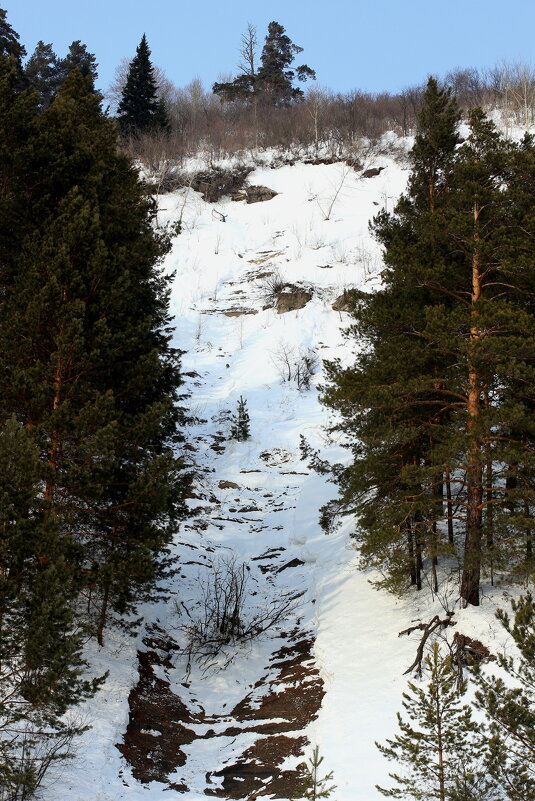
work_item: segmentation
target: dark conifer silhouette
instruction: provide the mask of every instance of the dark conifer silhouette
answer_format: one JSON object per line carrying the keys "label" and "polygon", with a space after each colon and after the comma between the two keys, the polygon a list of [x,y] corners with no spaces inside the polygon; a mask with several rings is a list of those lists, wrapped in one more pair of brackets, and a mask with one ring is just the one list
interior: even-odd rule
{"label": "dark conifer silhouette", "polygon": [[66,57],[61,60],[60,66],[63,81],[72,70],[77,69],[86,77],[90,77],[94,83],[97,78],[97,65],[95,55],[89,52],[86,45],[79,40],[76,40],[71,43]]}
{"label": "dark conifer silhouette", "polygon": [[35,49],[25,65],[25,76],[29,85],[37,91],[40,97],[40,106],[42,110],[47,107],[57,92],[63,78],[63,73],[61,67],[61,63],[53,49],[51,44],[46,44],[40,40],[37,44]]}
{"label": "dark conifer silhouette", "polygon": [[213,92],[226,101],[241,100],[260,100],[270,105],[283,106],[302,97],[303,93],[301,89],[293,85],[294,80],[305,81],[309,78],[315,79],[316,73],[305,64],[292,69],[291,65],[296,55],[304,49],[295,45],[285,33],[284,27],[274,20],[268,27],[268,31],[262,51],[260,68],[255,73],[253,59],[247,59],[243,72],[232,81],[213,84]]}
{"label": "dark conifer silhouette", "polygon": [[158,98],[157,87],[152,64],[150,58],[150,50],[144,33],[134,58],[130,64],[126,82],[118,109],[118,118],[122,134],[128,135],[136,135],[141,133],[164,129],[168,126],[167,113]]}
{"label": "dark conifer silhouette", "polygon": [[19,42],[20,36],[7,21],[7,12],[0,8],[0,56],[6,56],[14,58],[17,68],[21,71],[22,61],[26,54],[26,48]]}

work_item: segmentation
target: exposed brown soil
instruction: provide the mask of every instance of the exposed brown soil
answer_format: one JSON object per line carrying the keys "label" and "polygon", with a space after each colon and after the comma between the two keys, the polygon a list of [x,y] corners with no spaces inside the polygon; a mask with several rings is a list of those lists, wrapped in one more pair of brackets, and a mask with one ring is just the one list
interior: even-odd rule
{"label": "exposed brown soil", "polygon": [[286,799],[300,795],[303,788],[304,770],[304,762],[295,771],[280,771],[276,769],[288,756],[298,757],[308,742],[307,737],[292,738],[282,735],[260,739],[250,748],[244,752],[242,760],[215,773],[209,777],[223,777],[222,787],[215,789],[206,789],[205,794],[223,798],[236,799],[253,799],[268,795],[272,797]]}
{"label": "exposed brown soil", "polygon": [[295,559],[291,560],[279,568],[278,568],[277,572],[279,573],[289,568],[300,566],[304,565],[305,563],[301,560],[297,558],[293,558]]}
{"label": "exposed brown soil", "polygon": [[[169,656],[176,647],[171,639],[155,627],[143,642],[150,650],[138,652],[139,681],[129,694],[129,720],[123,741],[117,747],[131,766],[134,778],[143,783],[153,781],[166,782],[167,776],[186,763],[186,757],[181,747],[195,740],[195,733],[184,724],[197,719],[170,689],[169,683],[157,677],[154,670],[155,666],[170,665]],[[154,648],[164,652],[163,658]]]}
{"label": "exposed brown soil", "polygon": [[313,640],[306,638],[284,647],[273,654],[271,668],[278,668],[278,673],[268,684],[269,692],[259,701],[253,702],[253,693],[248,694],[230,713],[238,720],[245,721],[279,719],[286,721],[269,724],[271,732],[279,733],[300,730],[316,717],[324,695],[323,683],[319,675],[319,671],[314,667],[311,652]]}
{"label": "exposed brown soil", "polygon": [[[300,763],[295,770],[280,771],[279,767],[288,756],[300,756],[308,740],[298,733],[316,717],[324,695],[323,684],[311,654],[313,640],[296,630],[287,634],[287,644],[272,654],[266,673],[230,713],[236,723],[216,732],[213,728],[198,736],[187,724],[202,723],[218,724],[218,717],[192,711],[170,689],[170,684],[156,675],[155,666],[172,667],[171,658],[177,647],[173,639],[155,625],[143,641],[147,651],[138,651],[139,679],[129,696],[130,713],[128,726],[122,743],[117,746],[132,768],[133,776],[140,782],[158,781],[167,784],[167,777],[187,762],[183,747],[197,739],[208,739],[218,736],[235,737],[245,732],[258,734],[260,738],[233,763],[218,771],[211,772],[207,766],[205,794],[230,799],[251,799],[268,795],[278,798],[295,797],[302,787],[304,765]],[[168,788],[180,792],[188,792],[185,783],[168,783]],[[258,700],[258,688],[265,689],[265,695]]]}
{"label": "exposed brown soil", "polygon": [[258,312],[258,310],[246,308],[235,308],[222,312],[225,316],[230,317],[239,317],[245,315],[256,315]]}

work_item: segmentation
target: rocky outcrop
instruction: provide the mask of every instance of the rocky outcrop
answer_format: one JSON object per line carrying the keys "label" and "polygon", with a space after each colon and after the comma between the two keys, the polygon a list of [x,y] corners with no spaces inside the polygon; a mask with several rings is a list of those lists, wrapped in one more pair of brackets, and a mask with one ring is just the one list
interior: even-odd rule
{"label": "rocky outcrop", "polygon": [[264,186],[253,185],[245,187],[242,191],[234,193],[231,198],[233,201],[240,201],[244,200],[249,204],[266,201],[270,200],[278,194],[276,191]]}
{"label": "rocky outcrop", "polygon": [[238,484],[232,481],[225,480],[221,480],[218,484],[219,489],[238,489],[240,488]]}
{"label": "rocky outcrop", "polygon": [[355,301],[355,292],[352,290],[345,290],[334,302],[332,305],[332,309],[336,311],[343,312],[350,312],[353,310]]}
{"label": "rocky outcrop", "polygon": [[241,190],[248,174],[254,169],[251,167],[237,167],[231,170],[226,170],[219,168],[200,172],[195,175],[191,182],[191,187],[195,190],[201,192],[203,199],[208,202],[215,202],[225,195],[232,195]]}
{"label": "rocky outcrop", "polygon": [[276,304],[275,304],[277,313],[281,314],[300,309],[304,307],[312,298],[312,291],[301,288],[293,287],[284,290],[276,295]]}
{"label": "rocky outcrop", "polygon": [[380,167],[378,168],[372,168],[368,169],[361,173],[361,177],[364,178],[371,178],[380,175],[381,171],[385,169],[384,167]]}

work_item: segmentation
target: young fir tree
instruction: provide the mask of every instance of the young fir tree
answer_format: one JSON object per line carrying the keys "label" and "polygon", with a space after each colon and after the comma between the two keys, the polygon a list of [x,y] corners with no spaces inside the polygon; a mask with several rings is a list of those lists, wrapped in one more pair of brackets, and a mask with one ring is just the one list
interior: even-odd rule
{"label": "young fir tree", "polygon": [[240,441],[244,441],[250,438],[250,419],[246,402],[241,395],[237,405],[237,413],[231,417],[232,419],[230,435],[232,439],[236,439]]}
{"label": "young fir tree", "polygon": [[158,99],[157,87],[152,64],[150,60],[150,52],[145,34],[144,34],[136,51],[136,55],[130,64],[126,81],[118,109],[118,119],[121,131],[125,135],[134,135],[161,130],[169,126],[165,108]]}
{"label": "young fir tree", "polygon": [[425,661],[429,681],[423,688],[409,682],[409,692],[403,694],[404,717],[398,713],[399,732],[384,745],[376,744],[380,751],[387,759],[399,764],[401,771],[389,774],[397,786],[387,789],[377,786],[380,792],[387,797],[413,799],[417,801],[491,801],[499,798],[492,780],[486,775],[488,758],[486,744],[477,737],[479,726],[472,718],[470,706],[461,705],[461,698],[466,690],[466,683],[457,688],[457,676],[452,667],[451,657],[441,658],[439,643],[435,641]]}
{"label": "young fir tree", "polygon": [[19,209],[19,241],[5,240],[17,250],[9,253],[12,273],[1,308],[0,404],[4,416],[13,414],[34,432],[40,450],[45,506],[55,518],[62,537],[74,537],[80,548],[80,559],[70,564],[101,643],[106,622],[113,612],[121,619],[153,591],[155,580],[167,570],[166,546],[179,518],[185,514],[186,479],[172,446],[180,440],[181,411],[177,405],[180,384],[179,354],[169,343],[168,282],[155,267],[167,248],[167,241],[153,231],[154,204],[146,195],[129,161],[117,153],[115,127],[102,113],[91,83],[76,70],[67,79],[51,104],[34,122],[30,158],[18,162],[19,173],[13,181],[14,192],[29,186],[26,209]]}
{"label": "young fir tree", "polygon": [[320,768],[325,758],[319,754],[319,746],[315,746],[306,766],[306,776],[304,781],[305,787],[301,797],[313,801],[324,798],[329,798],[337,787],[332,783],[333,779],[333,771],[321,776],[320,772]]}
{"label": "young fir tree", "polygon": [[47,107],[57,92],[63,78],[61,64],[56,54],[53,50],[51,44],[46,44],[40,40],[37,44],[35,49],[25,65],[24,73],[28,84],[38,92],[40,99],[40,106],[42,109]]}
{"label": "young fir tree", "polygon": [[504,627],[511,635],[518,650],[518,659],[502,654],[498,656],[498,663],[513,681],[507,683],[501,678],[481,672],[476,676],[479,689],[476,695],[477,706],[484,712],[489,723],[493,756],[490,767],[491,773],[510,801],[529,801],[535,797],[535,603],[532,594],[527,594],[512,602],[514,617],[512,622],[507,614],[500,609],[497,616]]}

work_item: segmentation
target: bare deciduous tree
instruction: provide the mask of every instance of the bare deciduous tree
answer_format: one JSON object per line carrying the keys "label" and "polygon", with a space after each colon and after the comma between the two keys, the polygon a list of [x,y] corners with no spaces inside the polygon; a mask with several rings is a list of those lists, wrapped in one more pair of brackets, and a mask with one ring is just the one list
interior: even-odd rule
{"label": "bare deciduous tree", "polygon": [[286,382],[295,381],[299,390],[304,391],[310,389],[312,376],[317,372],[318,364],[318,358],[315,350],[311,348],[301,348],[297,350],[289,345],[285,342],[281,341],[276,352],[272,353],[272,360],[277,368],[282,382]]}
{"label": "bare deciduous tree", "polygon": [[243,74],[252,76],[256,75],[256,63],[258,48],[258,40],[256,28],[249,22],[247,28],[241,39],[241,44],[240,53],[242,60],[237,67]]}

